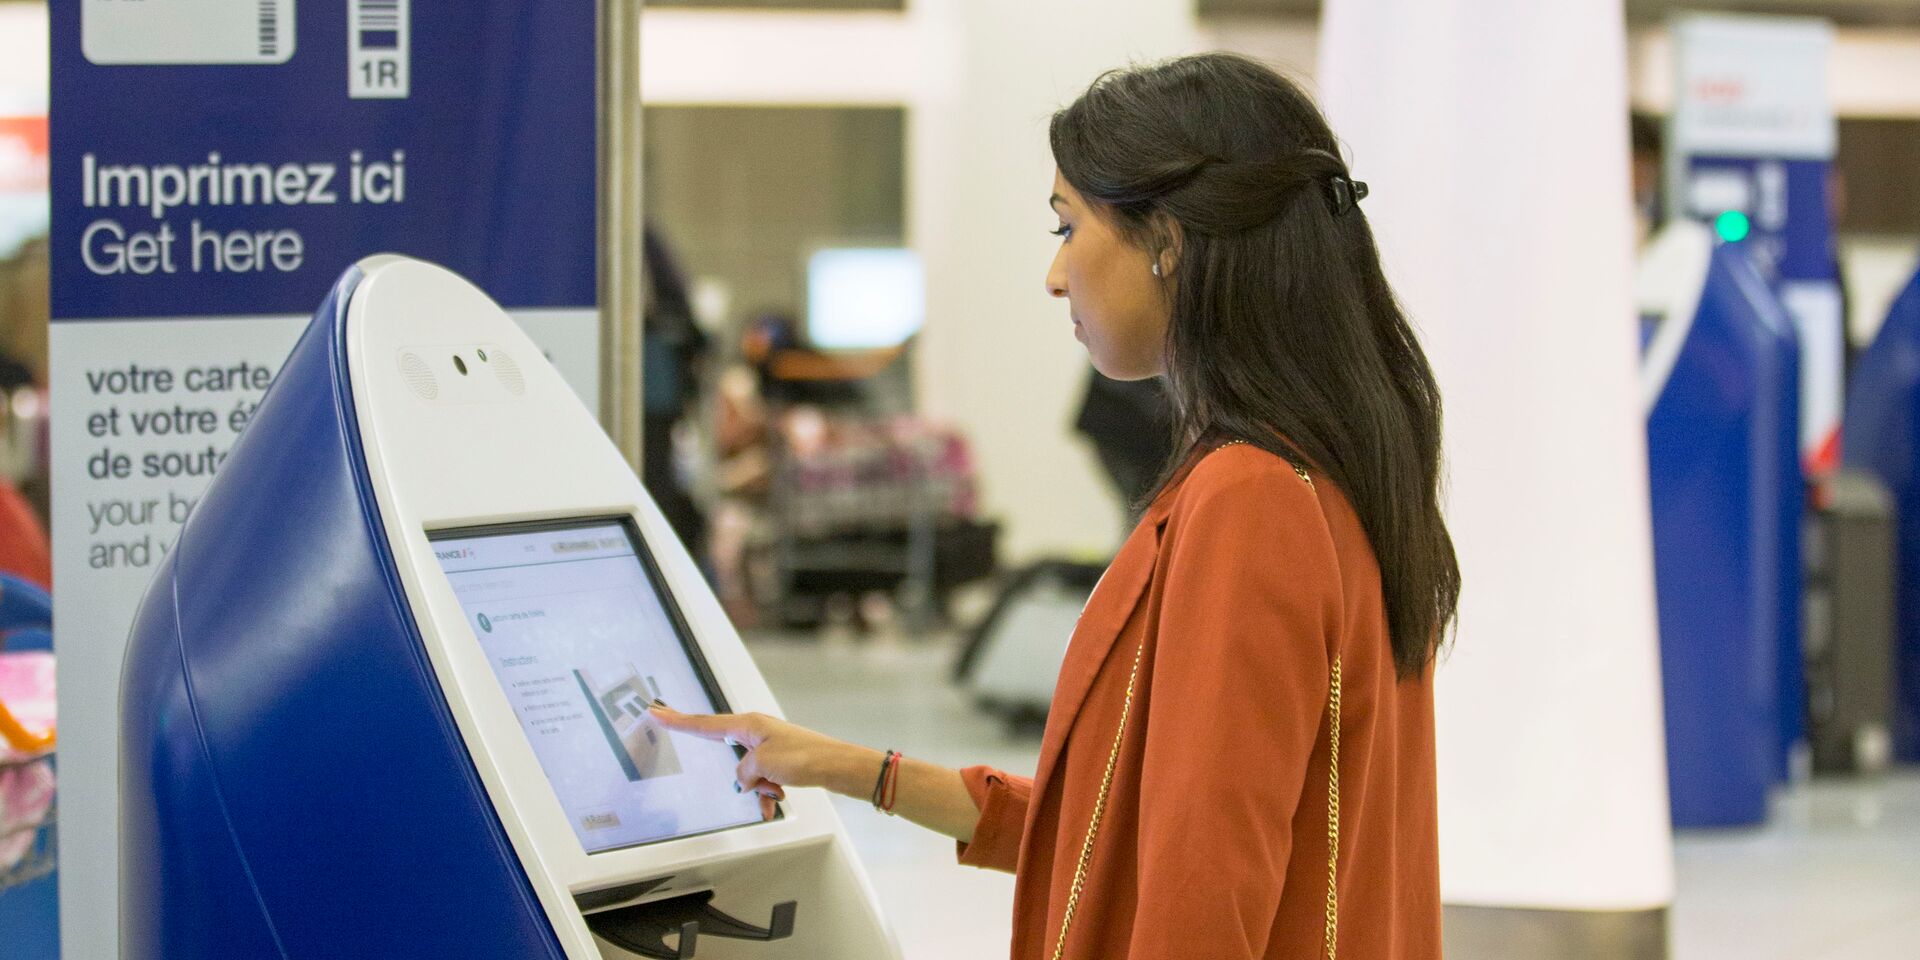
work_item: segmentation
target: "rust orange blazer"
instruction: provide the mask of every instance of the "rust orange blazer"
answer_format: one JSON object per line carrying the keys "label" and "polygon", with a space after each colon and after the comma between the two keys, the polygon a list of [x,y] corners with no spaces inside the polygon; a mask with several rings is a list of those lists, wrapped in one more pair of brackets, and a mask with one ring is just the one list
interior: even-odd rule
{"label": "rust orange blazer", "polygon": [[[1395,678],[1376,561],[1355,512],[1330,482],[1313,482],[1279,457],[1247,444],[1206,452],[1150,506],[1087,603],[1066,653],[1033,779],[978,766],[962,772],[982,815],[970,843],[960,845],[961,863],[1016,873],[1012,944],[1013,960],[1052,960],[1104,775],[1113,756],[1112,782],[1062,955],[1073,960],[1223,960],[1326,957],[1331,906],[1339,960],[1428,960],[1441,955],[1431,671],[1412,681]],[[1329,898],[1331,697],[1335,664],[1340,668],[1337,885]],[[1138,665],[1125,733],[1114,747],[1137,655]]]}

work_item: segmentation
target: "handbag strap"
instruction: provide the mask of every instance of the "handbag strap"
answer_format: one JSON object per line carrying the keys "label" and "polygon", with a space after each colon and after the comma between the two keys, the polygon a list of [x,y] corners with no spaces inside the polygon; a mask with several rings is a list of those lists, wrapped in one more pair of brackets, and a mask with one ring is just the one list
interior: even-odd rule
{"label": "handbag strap", "polygon": [[1340,824],[1339,771],[1339,756],[1341,725],[1341,659],[1336,656],[1331,667],[1328,707],[1329,723],[1329,761],[1327,805],[1328,863],[1325,921],[1325,953],[1327,960],[1336,960],[1338,902],[1337,891]]}
{"label": "handbag strap", "polygon": [[1052,960],[1062,960],[1068,935],[1084,885],[1095,842],[1104,814],[1135,692],[1138,675],[1144,652],[1144,639],[1136,650],[1118,727],[1101,782],[1063,914],[1062,923]]}
{"label": "handbag strap", "polygon": [[[1075,870],[1052,960],[1063,960],[1067,939],[1084,886],[1096,840],[1105,812],[1136,690],[1138,676],[1144,653],[1144,640],[1136,649],[1129,676],[1122,711]],[[1337,655],[1331,664],[1330,685],[1327,708],[1329,720],[1329,767],[1327,801],[1328,865],[1325,923],[1325,955],[1328,960],[1336,960],[1339,829],[1339,750],[1341,723],[1341,660]],[[1292,464],[1296,474],[1313,490],[1315,485],[1309,473],[1297,464]]]}

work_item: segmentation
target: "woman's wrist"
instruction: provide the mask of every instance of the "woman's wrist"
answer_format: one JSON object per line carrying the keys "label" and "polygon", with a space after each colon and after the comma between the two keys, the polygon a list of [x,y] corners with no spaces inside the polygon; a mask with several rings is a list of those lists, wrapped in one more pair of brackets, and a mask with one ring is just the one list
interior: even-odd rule
{"label": "woman's wrist", "polygon": [[884,752],[853,744],[845,744],[843,749],[836,751],[823,778],[823,784],[829,791],[858,799],[869,799],[872,795],[876,779],[880,772],[885,756]]}

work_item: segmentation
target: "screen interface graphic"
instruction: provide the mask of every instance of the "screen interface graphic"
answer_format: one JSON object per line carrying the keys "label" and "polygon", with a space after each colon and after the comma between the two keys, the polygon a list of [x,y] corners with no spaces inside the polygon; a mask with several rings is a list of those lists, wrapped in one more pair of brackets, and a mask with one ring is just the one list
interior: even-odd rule
{"label": "screen interface graphic", "polygon": [[655,724],[645,707],[657,697],[685,712],[714,712],[716,703],[625,524],[595,520],[584,524],[434,535],[433,547],[478,640],[577,836],[589,854],[761,821],[758,797],[733,791],[737,755],[727,745],[667,731]]}

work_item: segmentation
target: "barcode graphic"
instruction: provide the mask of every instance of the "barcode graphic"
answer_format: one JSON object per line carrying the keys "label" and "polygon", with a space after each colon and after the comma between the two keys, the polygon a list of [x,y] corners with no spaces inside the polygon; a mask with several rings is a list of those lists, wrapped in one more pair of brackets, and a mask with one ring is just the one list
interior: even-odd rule
{"label": "barcode graphic", "polygon": [[[66,8],[78,15],[80,51],[89,63],[100,65],[152,65],[279,64],[289,62],[298,44],[300,28],[299,0],[66,0]],[[344,10],[346,0],[326,0],[336,10]],[[0,0],[0,11],[14,4]]]}
{"label": "barcode graphic", "polygon": [[410,48],[409,0],[348,0],[349,94],[351,98],[404,98],[410,95]]}
{"label": "barcode graphic", "polygon": [[361,47],[367,49],[394,49],[398,47],[400,24],[400,0],[357,0],[359,9],[358,43]]}
{"label": "barcode graphic", "polygon": [[280,31],[279,0],[259,0],[258,29],[259,54],[264,57],[272,57],[278,54]]}

